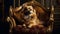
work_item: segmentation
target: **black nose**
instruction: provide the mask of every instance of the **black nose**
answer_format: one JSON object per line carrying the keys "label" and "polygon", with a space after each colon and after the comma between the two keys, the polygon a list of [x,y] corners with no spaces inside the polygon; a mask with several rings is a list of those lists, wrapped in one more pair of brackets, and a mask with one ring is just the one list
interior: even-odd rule
{"label": "black nose", "polygon": [[30,14],[30,11],[27,11],[23,14],[28,15]]}

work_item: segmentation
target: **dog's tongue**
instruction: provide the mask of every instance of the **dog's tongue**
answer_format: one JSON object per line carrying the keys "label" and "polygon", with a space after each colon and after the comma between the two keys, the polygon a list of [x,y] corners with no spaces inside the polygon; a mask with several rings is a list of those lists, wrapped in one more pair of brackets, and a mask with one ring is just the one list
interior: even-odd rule
{"label": "dog's tongue", "polygon": [[30,20],[30,16],[24,16],[24,19],[28,21]]}
{"label": "dog's tongue", "polygon": [[29,17],[28,16],[24,16],[24,19],[28,19]]}

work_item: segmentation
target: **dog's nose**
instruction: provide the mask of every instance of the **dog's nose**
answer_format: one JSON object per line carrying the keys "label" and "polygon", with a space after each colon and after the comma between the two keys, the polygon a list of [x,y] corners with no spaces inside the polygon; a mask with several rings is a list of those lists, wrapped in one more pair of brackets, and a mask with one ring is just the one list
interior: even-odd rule
{"label": "dog's nose", "polygon": [[27,15],[31,14],[30,11],[27,11],[23,14]]}

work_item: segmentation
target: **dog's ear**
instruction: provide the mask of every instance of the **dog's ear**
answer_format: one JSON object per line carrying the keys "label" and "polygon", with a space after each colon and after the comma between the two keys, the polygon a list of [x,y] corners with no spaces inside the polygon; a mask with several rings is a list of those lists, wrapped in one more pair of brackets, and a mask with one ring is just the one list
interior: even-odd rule
{"label": "dog's ear", "polygon": [[44,26],[48,26],[50,23],[49,24],[50,14],[51,13],[50,9],[44,9],[46,8],[39,6],[41,7],[37,6],[35,7],[34,7],[36,11],[37,15],[37,16],[39,19],[40,20],[44,21],[44,23],[45,21]]}

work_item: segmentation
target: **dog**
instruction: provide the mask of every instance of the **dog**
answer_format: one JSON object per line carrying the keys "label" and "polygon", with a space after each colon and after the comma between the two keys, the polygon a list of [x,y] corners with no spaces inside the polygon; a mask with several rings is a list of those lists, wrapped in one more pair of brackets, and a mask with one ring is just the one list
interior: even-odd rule
{"label": "dog", "polygon": [[[35,1],[31,1],[26,3],[25,3],[21,6],[14,9],[11,8],[10,11],[11,15],[10,13],[10,16],[13,21],[12,23],[15,23],[14,24],[15,25],[11,27],[12,31],[13,34],[25,34],[23,33],[30,34],[46,34],[47,30],[47,28],[49,25],[49,21],[50,15],[49,17],[50,13],[48,13],[46,9],[39,4],[39,3]],[[9,19],[10,18],[6,19],[9,20]],[[10,22],[11,22],[11,21],[10,20]],[[31,31],[32,31],[32,32],[31,33]],[[12,24],[12,25],[13,25],[13,24]]]}

